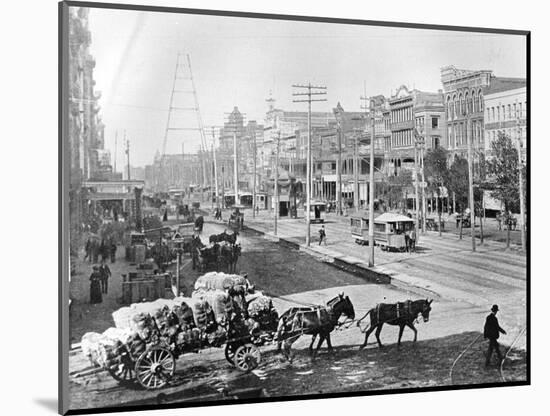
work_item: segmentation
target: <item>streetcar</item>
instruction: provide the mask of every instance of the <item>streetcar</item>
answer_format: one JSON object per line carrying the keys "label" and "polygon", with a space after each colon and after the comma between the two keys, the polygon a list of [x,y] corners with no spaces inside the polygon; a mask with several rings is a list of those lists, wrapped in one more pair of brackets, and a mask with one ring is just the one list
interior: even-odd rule
{"label": "streetcar", "polygon": [[[395,250],[402,251],[406,250],[406,245],[405,234],[414,229],[414,220],[404,215],[393,213],[384,213],[374,219],[374,243],[380,246],[384,250]],[[352,216],[350,220],[351,226],[351,233],[356,242],[360,244],[368,244],[368,238],[369,220],[367,211],[363,211]]]}

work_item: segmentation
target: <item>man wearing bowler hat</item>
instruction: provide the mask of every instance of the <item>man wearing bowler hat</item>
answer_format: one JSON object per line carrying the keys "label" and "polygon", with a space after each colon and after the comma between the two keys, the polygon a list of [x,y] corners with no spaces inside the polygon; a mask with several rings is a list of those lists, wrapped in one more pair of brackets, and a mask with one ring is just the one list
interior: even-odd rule
{"label": "man wearing bowler hat", "polygon": [[506,331],[502,329],[499,325],[496,315],[499,309],[497,305],[493,305],[491,309],[491,313],[487,316],[484,328],[484,338],[489,340],[489,344],[487,353],[486,357],[485,366],[488,367],[494,350],[498,357],[500,363],[503,358],[499,347],[498,340],[500,333],[506,334]]}

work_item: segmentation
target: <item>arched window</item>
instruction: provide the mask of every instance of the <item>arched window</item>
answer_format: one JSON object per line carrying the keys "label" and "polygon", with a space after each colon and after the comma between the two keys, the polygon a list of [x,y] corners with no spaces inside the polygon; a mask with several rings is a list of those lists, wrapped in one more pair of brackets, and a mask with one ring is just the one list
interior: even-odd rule
{"label": "arched window", "polygon": [[478,92],[478,100],[479,110],[480,112],[484,111],[483,98],[483,97],[481,89]]}
{"label": "arched window", "polygon": [[464,105],[463,95],[461,94],[459,94],[458,101],[458,116],[462,116],[464,114],[464,110],[463,103]]}

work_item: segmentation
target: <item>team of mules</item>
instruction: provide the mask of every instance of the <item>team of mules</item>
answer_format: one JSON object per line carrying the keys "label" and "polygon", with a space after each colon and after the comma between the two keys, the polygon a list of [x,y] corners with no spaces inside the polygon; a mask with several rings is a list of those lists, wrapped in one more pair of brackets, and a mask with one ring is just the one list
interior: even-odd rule
{"label": "team of mules", "polygon": [[[383,325],[386,324],[399,326],[398,346],[400,345],[404,327],[407,326],[414,331],[414,342],[417,342],[417,331],[413,324],[421,318],[426,323],[429,319],[432,300],[425,299],[387,304],[382,303],[371,309],[360,319],[355,322],[355,311],[350,298],[342,293],[328,302],[325,306],[315,306],[293,307],[289,309],[280,316],[276,337],[278,344],[278,351],[283,353],[288,360],[292,361],[291,345],[303,335],[312,335],[309,352],[314,358],[325,340],[329,351],[333,350],[331,342],[331,333],[337,328],[354,322],[365,334],[365,340],[360,349],[364,348],[367,344],[369,335],[376,329],[376,336],[379,346],[383,347],[379,337]],[[366,328],[362,329],[360,323],[369,315],[370,321]],[[317,346],[314,351],[314,344],[317,337],[320,337]],[[346,317],[342,322],[341,317]]]}
{"label": "team of mules", "polygon": [[240,244],[228,244],[223,242],[221,243],[214,243],[200,248],[196,246],[195,251],[196,260],[200,271],[205,271],[209,268],[213,268],[217,271],[225,270],[229,273],[235,273],[236,271],[237,263],[242,251]]}

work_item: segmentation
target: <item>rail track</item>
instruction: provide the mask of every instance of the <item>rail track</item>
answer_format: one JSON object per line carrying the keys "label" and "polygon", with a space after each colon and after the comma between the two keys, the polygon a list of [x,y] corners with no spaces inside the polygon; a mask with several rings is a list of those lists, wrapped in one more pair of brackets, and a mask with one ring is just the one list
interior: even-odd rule
{"label": "rail track", "polygon": [[[450,368],[449,373],[449,380],[451,385],[457,384],[457,377],[456,372],[457,364],[467,356],[469,356],[473,353],[472,348],[479,341],[483,334],[479,333],[472,341],[470,341],[467,345],[457,356],[453,362]],[[526,327],[523,327],[518,333],[512,342],[507,348],[502,360],[500,363],[498,368],[499,372],[499,377],[502,382],[507,382],[506,378],[504,375],[504,366],[507,359],[510,353],[513,349],[519,339],[522,337],[526,330]]]}

